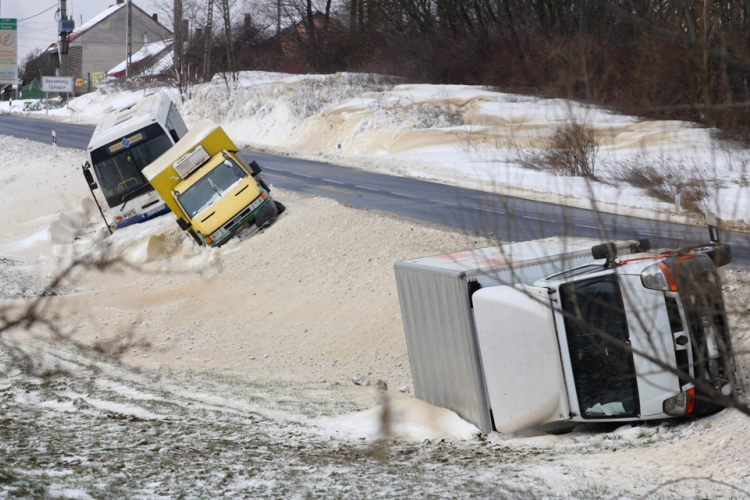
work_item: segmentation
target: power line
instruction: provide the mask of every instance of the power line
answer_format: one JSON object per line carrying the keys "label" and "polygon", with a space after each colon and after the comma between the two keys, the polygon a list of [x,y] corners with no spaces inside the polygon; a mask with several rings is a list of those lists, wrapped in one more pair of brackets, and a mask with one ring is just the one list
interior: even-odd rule
{"label": "power line", "polygon": [[31,19],[47,12],[51,10],[56,7],[57,7],[57,3],[54,4],[54,5],[47,9],[43,11],[29,17],[22,19],[18,19],[17,22],[25,21],[29,19]]}
{"label": "power line", "polygon": [[44,31],[48,31],[54,29],[54,27],[44,27],[46,28],[41,28],[32,30],[24,31],[23,32],[19,31],[20,34],[25,36],[28,33],[35,33]]}

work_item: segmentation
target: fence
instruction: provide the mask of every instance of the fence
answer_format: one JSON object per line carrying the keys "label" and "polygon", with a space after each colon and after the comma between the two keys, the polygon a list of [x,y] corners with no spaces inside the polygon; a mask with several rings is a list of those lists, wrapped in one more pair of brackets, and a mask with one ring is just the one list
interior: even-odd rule
{"label": "fence", "polygon": [[[25,100],[28,99],[41,99],[45,97],[45,93],[42,91],[42,87],[41,83],[35,83],[22,87],[21,92],[20,98]],[[55,97],[59,96],[59,93],[49,92],[46,97]]]}

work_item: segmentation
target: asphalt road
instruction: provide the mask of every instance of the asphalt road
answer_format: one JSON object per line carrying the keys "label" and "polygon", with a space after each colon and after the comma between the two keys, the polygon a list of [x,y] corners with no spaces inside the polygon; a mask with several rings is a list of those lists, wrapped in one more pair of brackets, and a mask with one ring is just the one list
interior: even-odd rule
{"label": "asphalt road", "polygon": [[[243,151],[247,158],[258,162],[264,170],[263,177],[271,186],[330,198],[362,208],[385,211],[403,216],[509,240],[520,241],[563,234],[582,237],[599,237],[606,239],[650,238],[654,247],[671,247],[708,241],[706,229],[627,216],[615,215],[512,197],[494,195],[489,192],[460,188],[447,184],[381,174],[290,157]],[[58,146],[85,149],[93,132],[93,127],[4,115],[0,115],[0,134],[51,143],[51,131],[56,130]],[[723,232],[723,240],[734,245],[735,264],[749,266],[750,234],[739,232]]]}

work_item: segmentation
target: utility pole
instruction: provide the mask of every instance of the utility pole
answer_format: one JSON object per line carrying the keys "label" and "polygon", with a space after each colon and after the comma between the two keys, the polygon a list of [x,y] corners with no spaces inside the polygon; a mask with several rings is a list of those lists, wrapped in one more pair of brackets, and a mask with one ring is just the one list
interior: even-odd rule
{"label": "utility pole", "polygon": [[205,40],[203,62],[203,75],[204,81],[208,79],[210,68],[210,54],[212,29],[213,7],[214,0],[208,0],[207,20],[204,32]]}
{"label": "utility pole", "polygon": [[233,78],[235,77],[234,72],[234,60],[232,42],[232,35],[230,14],[229,7],[229,0],[222,0],[222,6],[224,21],[224,25],[226,41],[227,59],[227,70],[233,74]]}
{"label": "utility pole", "polygon": [[61,76],[68,76],[68,66],[67,62],[69,43],[69,36],[74,27],[74,21],[68,21],[67,16],[67,0],[60,0],[60,19],[58,23],[60,40],[58,51],[60,59],[61,72]]}
{"label": "utility pole", "polygon": [[184,48],[183,39],[183,17],[182,0],[174,0],[173,18],[174,40],[174,58],[173,56],[175,73],[179,90],[182,97],[184,89],[183,72],[183,52]]}
{"label": "utility pole", "polygon": [[129,77],[129,73],[132,62],[132,5],[131,0],[126,0],[126,66],[125,75],[126,81]]}

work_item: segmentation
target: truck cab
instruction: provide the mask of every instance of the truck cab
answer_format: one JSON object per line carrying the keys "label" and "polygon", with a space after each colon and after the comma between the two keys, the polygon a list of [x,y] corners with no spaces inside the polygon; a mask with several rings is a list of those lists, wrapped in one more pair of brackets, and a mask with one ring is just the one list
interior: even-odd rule
{"label": "truck cab", "polygon": [[[630,255],[623,259],[599,260],[535,281],[530,286],[498,287],[479,290],[474,297],[477,330],[495,428],[505,432],[557,421],[632,421],[694,415],[717,409],[708,396],[711,389],[728,394],[732,391],[730,367],[727,363],[730,347],[724,307],[716,268],[708,254],[664,251]],[[527,301],[535,301],[520,320],[536,319],[534,330],[522,329],[520,322],[513,325],[498,319]],[[534,357],[536,362],[549,368],[538,371],[511,363],[498,367],[492,353],[502,346],[505,358]],[[530,342],[518,338],[526,335],[533,336],[535,345],[549,344],[547,348],[514,352],[515,345]],[[523,374],[512,397],[508,397],[508,377]],[[534,393],[547,407],[538,404],[529,412]],[[527,411],[507,412],[506,408],[515,406]]]}
{"label": "truck cab", "polygon": [[163,198],[176,217],[179,225],[201,244],[211,247],[222,245],[234,236],[247,237],[272,223],[284,207],[272,199],[268,188],[259,176],[261,169],[255,162],[249,164],[233,142],[219,126],[209,120],[203,120],[197,124],[170,150],[144,170],[144,175]]}

